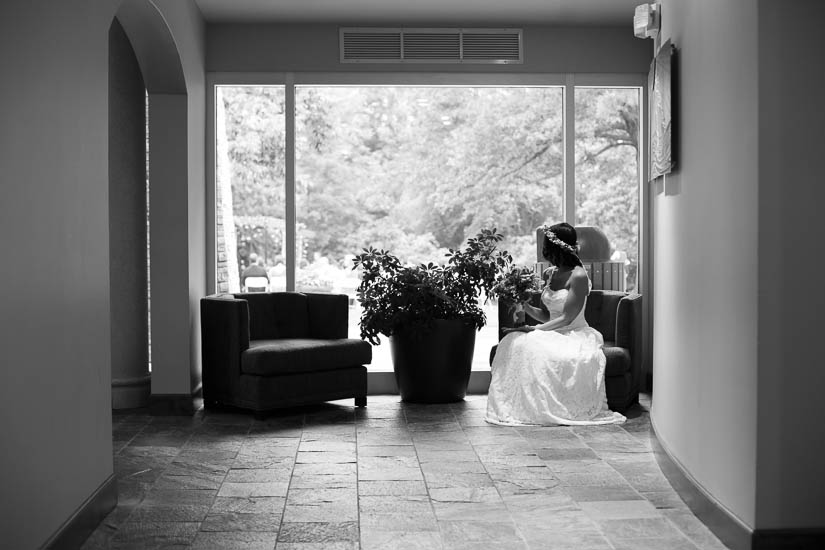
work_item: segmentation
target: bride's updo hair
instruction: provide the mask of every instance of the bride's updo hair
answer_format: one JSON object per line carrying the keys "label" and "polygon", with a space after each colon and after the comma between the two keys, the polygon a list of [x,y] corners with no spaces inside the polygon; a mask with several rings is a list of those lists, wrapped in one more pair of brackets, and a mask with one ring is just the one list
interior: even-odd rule
{"label": "bride's updo hair", "polygon": [[543,227],[544,235],[542,250],[542,254],[544,258],[556,266],[565,266],[569,267],[582,266],[582,263],[577,254],[578,248],[576,228],[565,222]]}

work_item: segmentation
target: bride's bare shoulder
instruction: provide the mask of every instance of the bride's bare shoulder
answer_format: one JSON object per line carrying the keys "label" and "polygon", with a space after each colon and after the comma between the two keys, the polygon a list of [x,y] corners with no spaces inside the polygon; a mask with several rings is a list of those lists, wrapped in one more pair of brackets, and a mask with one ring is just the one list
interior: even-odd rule
{"label": "bride's bare shoulder", "polygon": [[575,266],[571,274],[571,277],[582,277],[587,278],[587,271],[584,267],[579,265],[580,266]]}
{"label": "bride's bare shoulder", "polygon": [[589,279],[587,273],[586,269],[581,266],[576,266],[571,273],[568,283],[571,288],[576,287],[580,287],[587,288]]}

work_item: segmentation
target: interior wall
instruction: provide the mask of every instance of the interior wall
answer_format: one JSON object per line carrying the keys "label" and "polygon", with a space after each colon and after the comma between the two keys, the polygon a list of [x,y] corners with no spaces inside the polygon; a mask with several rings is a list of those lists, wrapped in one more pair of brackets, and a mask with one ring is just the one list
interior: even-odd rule
{"label": "interior wall", "polygon": [[193,361],[190,348],[189,304],[188,297],[189,281],[188,184],[189,163],[185,162],[187,151],[187,94],[157,94],[149,93],[150,173],[150,235],[151,257],[150,261],[152,338],[152,395],[186,395],[191,394],[190,371]]}
{"label": "interior wall", "polygon": [[207,31],[206,70],[210,72],[279,72],[284,71],[307,72],[379,72],[392,71],[397,72],[506,73],[647,73],[650,56],[649,45],[634,37],[630,25],[630,14],[627,27],[569,27],[525,26],[523,32],[525,62],[521,64],[461,64],[455,65],[407,63],[391,64],[339,63],[339,27],[334,25],[318,25],[210,24]]}
{"label": "interior wall", "polygon": [[662,40],[671,39],[678,49],[677,90],[679,105],[675,115],[675,132],[679,137],[678,170],[657,182],[652,190],[653,292],[653,402],[651,416],[661,443],[707,493],[749,529],[755,526],[755,500],[757,433],[757,320],[760,315],[756,293],[761,268],[758,241],[759,160],[757,85],[757,6],[749,0],[662,0]]}
{"label": "interior wall", "polygon": [[206,294],[205,159],[205,97],[204,70],[205,26],[194,0],[128,0],[122,9],[129,18],[129,30],[139,35],[135,45],[149,92],[151,265],[152,319],[152,395],[190,396],[200,386],[200,351],[199,298]]}
{"label": "interior wall", "polygon": [[[205,179],[206,161],[205,151],[206,141],[206,98],[205,75],[206,28],[200,12],[194,0],[153,0],[164,16],[174,37],[179,54],[187,88],[185,112],[186,116],[186,139],[185,154],[187,159],[186,192],[187,213],[185,250],[179,250],[180,258],[186,258],[187,265],[186,311],[185,326],[188,332],[188,368],[185,375],[188,392],[197,391],[201,381],[200,298],[207,294],[206,287],[206,183]],[[183,393],[176,386],[165,393]]]}
{"label": "interior wall", "polygon": [[2,112],[0,128],[0,276],[5,290],[0,315],[0,363],[4,381],[0,386],[0,418],[4,419],[0,458],[0,541],[8,548],[38,548],[112,475],[108,180],[108,33],[115,7],[98,0],[55,2],[43,0],[4,0],[0,25],[0,108]]}
{"label": "interior wall", "polygon": [[109,34],[109,209],[110,289],[111,329],[112,374],[114,387],[112,405],[113,409],[147,407],[150,387],[148,377],[148,332],[146,230],[146,195],[145,86],[135,54],[123,28],[116,19],[112,24]]}
{"label": "interior wall", "polygon": [[825,67],[821,60],[825,39],[820,27],[825,20],[825,3],[817,0],[759,1],[759,218],[759,245],[763,259],[759,267],[759,391],[756,525],[762,529],[825,527],[825,425],[817,413],[825,382],[821,349],[815,343],[820,341],[825,292],[820,275],[825,269],[823,250],[825,189],[817,160],[825,157],[825,108],[821,99],[825,83]]}

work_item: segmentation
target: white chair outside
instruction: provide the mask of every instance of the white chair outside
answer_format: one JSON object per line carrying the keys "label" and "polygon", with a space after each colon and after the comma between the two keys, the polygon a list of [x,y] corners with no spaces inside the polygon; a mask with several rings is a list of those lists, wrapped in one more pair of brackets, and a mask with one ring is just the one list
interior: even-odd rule
{"label": "white chair outside", "polygon": [[268,281],[266,277],[258,276],[253,276],[245,278],[245,292],[267,292]]}

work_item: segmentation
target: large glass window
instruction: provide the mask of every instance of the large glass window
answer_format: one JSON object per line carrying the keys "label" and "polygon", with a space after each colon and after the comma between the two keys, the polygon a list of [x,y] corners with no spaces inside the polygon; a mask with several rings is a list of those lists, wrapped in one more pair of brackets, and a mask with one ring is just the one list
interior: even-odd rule
{"label": "large glass window", "polygon": [[[295,98],[296,110],[296,290],[345,292],[352,297],[350,334],[357,335],[360,312],[354,297],[359,275],[351,270],[353,254],[368,246],[387,249],[407,263],[443,262],[448,248],[457,248],[483,227],[496,227],[507,238],[502,244],[521,263],[532,266],[535,261],[535,228],[547,219],[561,219],[563,187],[563,87],[297,86]],[[475,369],[486,369],[490,349],[497,341],[497,304],[486,303],[487,325],[476,337]],[[392,370],[388,344],[375,347],[372,370]]]}
{"label": "large glass window", "polygon": [[[217,287],[220,292],[238,292],[253,284],[272,290],[286,290],[285,256],[285,87],[281,86],[217,86],[215,92],[216,239],[217,257]],[[248,281],[250,276],[258,277]]]}
{"label": "large glass window", "polygon": [[[219,85],[215,87],[216,285],[220,293],[255,289],[345,293],[350,296],[350,337],[358,337],[360,310],[355,294],[359,274],[352,270],[352,257],[367,246],[388,249],[407,263],[443,261],[448,248],[458,248],[481,228],[495,227],[506,236],[502,246],[511,252],[518,263],[532,266],[536,260],[536,228],[543,223],[561,221],[598,227],[609,237],[612,259],[625,265],[626,290],[637,290],[640,207],[639,120],[641,87],[568,87],[575,97],[575,113],[564,113],[565,86],[299,85],[288,88],[283,85]],[[489,350],[497,341],[497,304],[491,300],[486,306],[488,325],[477,335],[474,370],[488,369]],[[374,348],[371,370],[392,370],[389,347],[386,343]],[[565,117],[575,117],[575,143],[564,143]],[[565,169],[565,152],[574,156],[573,172]],[[286,111],[294,104],[294,117]]]}
{"label": "large glass window", "polygon": [[575,180],[576,226],[595,226],[603,231],[610,241],[612,259],[624,265],[625,290],[637,291],[639,256],[639,219],[640,145],[639,116],[642,90],[637,88],[578,87],[575,90]]}

